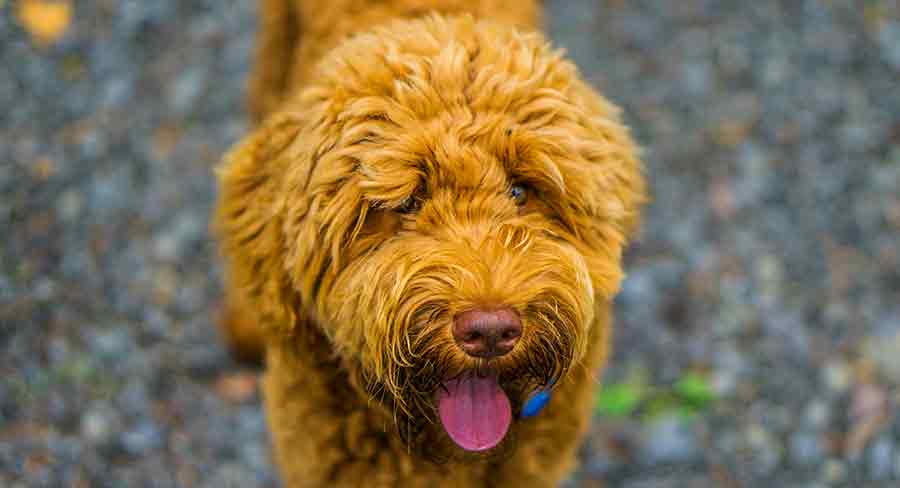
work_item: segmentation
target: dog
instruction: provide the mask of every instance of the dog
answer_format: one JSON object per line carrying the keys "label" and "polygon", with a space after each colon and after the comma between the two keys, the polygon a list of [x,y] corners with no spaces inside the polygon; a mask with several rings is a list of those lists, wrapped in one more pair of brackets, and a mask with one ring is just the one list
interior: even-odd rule
{"label": "dog", "polygon": [[235,352],[245,357],[264,356],[263,392],[275,459],[286,486],[423,486],[555,486],[575,468],[577,448],[589,425],[597,377],[608,355],[612,301],[622,279],[621,255],[637,227],[646,189],[637,149],[616,108],[581,79],[576,68],[539,33],[540,5],[534,0],[264,0],[249,105],[257,126],[227,154],[217,171],[220,189],[214,222],[226,271],[225,331]]}

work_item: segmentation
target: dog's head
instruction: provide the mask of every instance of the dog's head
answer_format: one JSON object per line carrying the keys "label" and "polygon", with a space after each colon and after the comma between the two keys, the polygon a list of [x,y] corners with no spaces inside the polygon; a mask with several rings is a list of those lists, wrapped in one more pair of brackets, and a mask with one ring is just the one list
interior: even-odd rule
{"label": "dog's head", "polygon": [[276,333],[290,332],[300,320],[317,324],[346,367],[373,398],[397,410],[401,432],[418,436],[439,418],[450,437],[466,450],[489,449],[498,443],[529,393],[561,380],[580,361],[591,338],[605,337],[606,322],[593,320],[598,309],[608,307],[622,276],[620,258],[645,192],[635,147],[614,108],[579,79],[576,69],[538,35],[475,20],[433,18],[396,24],[349,40],[325,57],[306,89],[233,151],[221,172],[223,194],[218,217],[232,280],[252,294]]}

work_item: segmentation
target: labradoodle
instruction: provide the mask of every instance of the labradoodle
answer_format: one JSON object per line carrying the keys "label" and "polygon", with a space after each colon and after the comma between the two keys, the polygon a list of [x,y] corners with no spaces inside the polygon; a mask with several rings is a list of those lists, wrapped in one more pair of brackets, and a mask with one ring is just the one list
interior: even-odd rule
{"label": "labradoodle", "polygon": [[609,347],[611,303],[622,279],[621,254],[636,226],[646,191],[636,148],[615,107],[581,79],[575,67],[538,32],[541,12],[537,0],[263,0],[256,66],[250,85],[250,106],[258,126],[232,149],[217,172],[221,190],[214,222],[226,268],[225,330],[236,352],[265,357],[264,397],[276,460],[286,486],[389,486],[393,487],[554,486],[574,468],[577,448],[590,420],[593,393]]}

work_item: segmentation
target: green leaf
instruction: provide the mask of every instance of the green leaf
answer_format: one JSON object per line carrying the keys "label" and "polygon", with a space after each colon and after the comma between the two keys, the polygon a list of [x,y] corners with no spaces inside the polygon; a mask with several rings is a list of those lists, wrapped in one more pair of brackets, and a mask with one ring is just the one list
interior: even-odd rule
{"label": "green leaf", "polygon": [[638,386],[629,384],[614,384],[602,388],[598,395],[595,408],[597,413],[601,415],[616,416],[627,416],[633,413],[641,403],[644,395],[643,389]]}
{"label": "green leaf", "polygon": [[681,402],[679,396],[667,391],[657,391],[657,393],[648,399],[642,409],[642,421],[651,421],[661,417],[670,416],[681,409]]}
{"label": "green leaf", "polygon": [[688,373],[672,386],[676,395],[685,403],[694,409],[702,409],[710,403],[715,400],[715,393],[706,377],[695,373]]}

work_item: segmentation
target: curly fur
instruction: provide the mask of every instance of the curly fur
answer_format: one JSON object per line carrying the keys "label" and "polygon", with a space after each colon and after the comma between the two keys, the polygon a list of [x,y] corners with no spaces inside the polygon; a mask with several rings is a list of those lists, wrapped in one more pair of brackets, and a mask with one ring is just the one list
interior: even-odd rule
{"label": "curly fur", "polygon": [[[215,222],[227,268],[226,326],[237,349],[248,354],[265,347],[267,369],[264,382],[266,406],[278,464],[287,486],[500,486],[553,486],[573,468],[576,449],[588,422],[595,375],[606,359],[611,303],[621,280],[621,253],[636,225],[645,190],[636,150],[614,107],[580,79],[574,66],[534,31],[540,14],[535,2],[518,0],[332,0],[327,2],[264,0],[257,66],[251,89],[251,107],[261,124],[231,151],[218,171],[221,191]],[[434,397],[443,380],[488,367],[496,373],[517,414],[530,391],[555,383],[554,401],[536,418],[515,421],[502,445],[486,454],[469,454],[454,446],[435,419]],[[453,342],[450,325],[455,315],[476,306],[511,306],[523,320],[523,336],[512,353],[490,363],[464,355]],[[528,188],[527,200],[516,202],[508,193],[513,183]]]}

